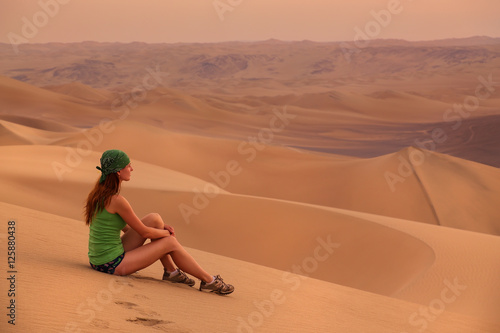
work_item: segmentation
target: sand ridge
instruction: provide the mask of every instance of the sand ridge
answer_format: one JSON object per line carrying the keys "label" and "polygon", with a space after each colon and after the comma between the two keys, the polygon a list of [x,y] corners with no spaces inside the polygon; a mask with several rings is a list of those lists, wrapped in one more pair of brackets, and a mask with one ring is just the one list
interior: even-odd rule
{"label": "sand ridge", "polygon": [[[267,41],[251,43],[194,44],[94,43],[23,45],[19,58],[6,57],[0,66],[0,215],[2,221],[16,221],[18,268],[18,329],[47,332],[80,331],[261,332],[500,332],[497,313],[500,307],[498,259],[500,252],[498,213],[500,186],[498,150],[498,96],[495,92],[498,40],[475,39],[415,43],[399,41],[375,41],[348,65],[337,43]],[[220,297],[161,282],[161,265],[157,263],[128,277],[113,277],[90,270],[87,260],[88,229],[81,219],[85,197],[100,175],[95,168],[103,151],[118,148],[127,152],[134,168],[131,181],[123,184],[122,192],[140,217],[154,211],[175,228],[180,240],[206,269],[236,286],[236,292],[228,297]],[[453,104],[470,102],[475,95],[479,104],[469,113],[453,111]],[[0,230],[0,249],[5,254],[8,235]],[[58,57],[46,57],[42,51],[51,50]],[[0,44],[0,55],[9,46]]]}
{"label": "sand ridge", "polygon": [[[18,300],[19,304],[27,304],[19,312],[19,318],[31,317],[30,321],[19,319],[19,328],[47,331],[63,331],[78,328],[94,331],[106,329],[134,330],[147,326],[166,331],[197,331],[201,322],[207,331],[233,331],[257,328],[264,332],[286,331],[295,332],[310,332],[338,330],[368,330],[375,332],[417,330],[426,325],[426,332],[455,332],[458,328],[464,332],[495,332],[499,327],[490,321],[448,311],[441,312],[432,322],[418,315],[419,324],[409,322],[410,317],[417,315],[422,305],[399,300],[300,276],[196,250],[189,249],[201,263],[216,271],[225,271],[225,278],[238,281],[239,293],[226,299],[177,286],[167,285],[157,280],[161,268],[156,264],[147,269],[129,277],[113,278],[93,271],[87,266],[85,253],[74,250],[75,246],[85,247],[87,239],[86,227],[79,221],[7,204],[2,204],[2,218],[7,218],[6,211],[15,216],[20,227],[29,229],[32,233],[23,233],[19,241],[28,242],[47,255],[41,257],[26,247],[19,249],[19,269],[24,270],[18,281],[26,291]],[[50,274],[53,279],[42,279],[41,285],[30,283],[29,278],[36,275],[40,278]],[[215,305],[220,310],[215,318],[210,311]],[[73,278],[57,278],[62,266],[65,275]],[[255,279],[249,279],[247,275],[257,275]],[[36,299],[31,298],[30,294],[39,295]],[[227,314],[230,319],[219,320]],[[59,232],[67,236],[59,239]],[[192,321],[193,316],[201,320]],[[304,307],[304,299],[308,300]]]}

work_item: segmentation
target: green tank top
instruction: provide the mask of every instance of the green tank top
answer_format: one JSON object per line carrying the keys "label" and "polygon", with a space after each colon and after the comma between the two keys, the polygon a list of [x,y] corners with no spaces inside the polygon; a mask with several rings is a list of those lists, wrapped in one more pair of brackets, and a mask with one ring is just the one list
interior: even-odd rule
{"label": "green tank top", "polygon": [[109,262],[121,255],[124,251],[120,236],[120,231],[124,228],[126,224],[122,218],[117,214],[111,214],[105,208],[95,215],[90,225],[89,238],[89,250],[88,255],[90,263],[97,265],[101,265]]}

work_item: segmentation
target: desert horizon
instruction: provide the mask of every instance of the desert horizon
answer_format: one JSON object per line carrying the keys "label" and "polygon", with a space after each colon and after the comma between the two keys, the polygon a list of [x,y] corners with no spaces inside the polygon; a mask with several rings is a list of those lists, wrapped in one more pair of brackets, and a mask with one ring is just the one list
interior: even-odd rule
{"label": "desert horizon", "polygon": [[[499,332],[500,230],[498,207],[500,203],[500,79],[500,38],[479,36],[418,41],[378,38],[346,42],[283,41],[276,38],[252,42],[157,43],[135,42],[56,42],[17,44],[0,43],[0,214],[5,228],[0,233],[3,254],[15,238],[16,265],[3,269],[15,282],[3,278],[2,293],[5,316],[0,325],[2,329],[44,332],[151,331],[180,332],[471,332]],[[96,166],[103,151],[117,148],[128,153],[134,168],[131,181],[123,183],[121,191],[140,217],[154,211],[175,228],[179,239],[202,265],[222,275],[235,286],[235,292],[225,298],[162,282],[160,262],[124,278],[95,272],[87,264],[88,229],[82,217],[86,196],[99,176]],[[15,325],[8,323],[11,299],[15,301]],[[17,295],[5,297],[6,292],[13,284]]]}

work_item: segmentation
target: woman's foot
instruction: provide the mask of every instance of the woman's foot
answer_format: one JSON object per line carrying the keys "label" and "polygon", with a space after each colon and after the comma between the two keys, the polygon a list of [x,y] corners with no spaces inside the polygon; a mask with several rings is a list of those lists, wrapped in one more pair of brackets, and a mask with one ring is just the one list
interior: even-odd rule
{"label": "woman's foot", "polygon": [[213,282],[209,283],[202,281],[201,282],[199,290],[201,291],[204,290],[211,291],[209,292],[214,292],[221,295],[227,295],[233,292],[235,288],[231,285],[223,282],[223,279],[218,275],[216,276],[214,276],[214,278]]}
{"label": "woman's foot", "polygon": [[179,269],[175,271],[170,273],[165,269],[164,270],[163,280],[165,280],[174,283],[180,283],[190,285],[188,286],[193,287],[195,285],[195,281],[187,276],[184,272]]}

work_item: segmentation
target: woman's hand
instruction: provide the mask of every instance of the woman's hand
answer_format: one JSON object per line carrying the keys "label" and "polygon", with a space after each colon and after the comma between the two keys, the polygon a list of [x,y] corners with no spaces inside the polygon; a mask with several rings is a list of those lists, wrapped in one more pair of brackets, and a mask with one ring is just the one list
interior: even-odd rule
{"label": "woman's hand", "polygon": [[172,237],[173,235],[174,237],[176,236],[175,233],[174,228],[171,226],[169,226],[165,224],[164,229],[169,231]]}

